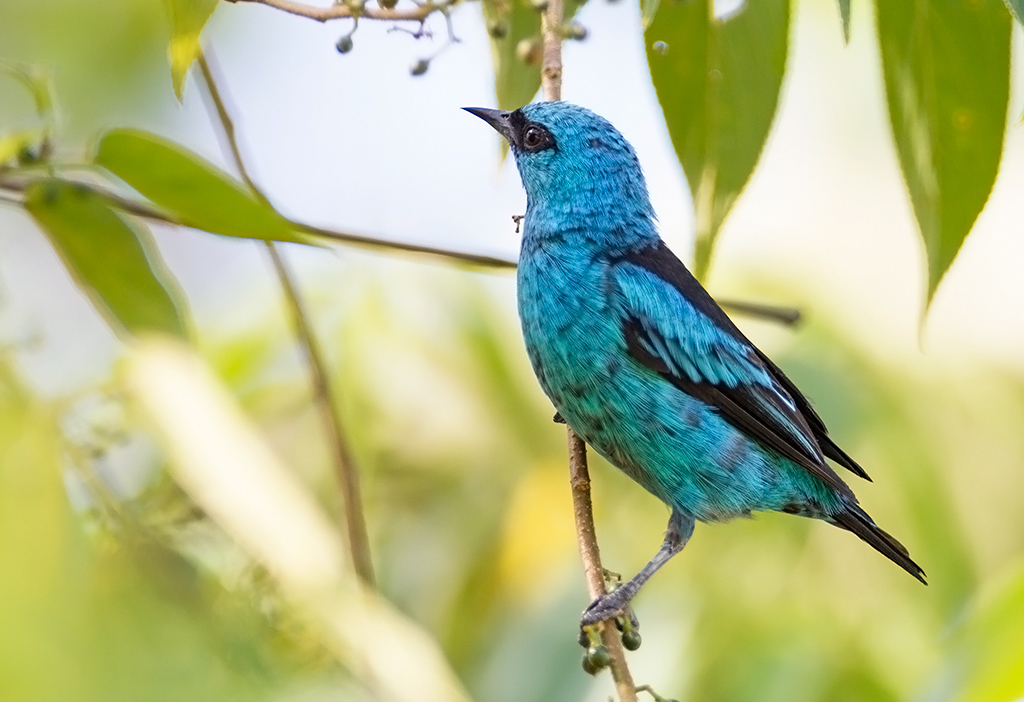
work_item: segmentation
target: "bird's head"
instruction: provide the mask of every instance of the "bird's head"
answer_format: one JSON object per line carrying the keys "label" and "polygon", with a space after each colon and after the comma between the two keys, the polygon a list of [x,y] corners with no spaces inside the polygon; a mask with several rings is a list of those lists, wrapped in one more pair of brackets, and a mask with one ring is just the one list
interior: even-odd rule
{"label": "bird's head", "polygon": [[554,212],[576,214],[600,214],[605,216],[654,218],[640,164],[632,147],[608,121],[583,107],[564,102],[543,102],[528,105],[513,111],[472,108],[464,108],[488,123],[509,142],[528,197],[528,210],[535,208]]}

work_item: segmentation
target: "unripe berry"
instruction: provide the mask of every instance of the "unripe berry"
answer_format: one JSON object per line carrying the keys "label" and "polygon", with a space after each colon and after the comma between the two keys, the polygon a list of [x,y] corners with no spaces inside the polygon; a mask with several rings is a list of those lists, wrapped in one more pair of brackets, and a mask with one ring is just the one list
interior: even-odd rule
{"label": "unripe berry", "polygon": [[427,72],[429,65],[429,60],[425,59],[419,59],[411,64],[410,69],[410,74],[413,76],[420,76]]}
{"label": "unripe berry", "polygon": [[583,41],[587,36],[587,30],[583,26],[575,22],[569,24],[564,26],[562,32],[564,38]]}
{"label": "unripe berry", "polygon": [[642,640],[640,633],[634,629],[630,628],[622,633],[622,641],[623,647],[630,651],[636,651],[641,646]]}
{"label": "unripe berry", "polygon": [[535,38],[528,38],[520,41],[516,48],[517,57],[522,61],[528,65],[533,65],[539,63],[542,57],[542,45],[539,39]]}
{"label": "unripe berry", "polygon": [[492,38],[501,39],[507,36],[510,29],[508,21],[504,20],[493,20],[487,23],[487,31]]}
{"label": "unripe berry", "polygon": [[352,50],[353,46],[353,41],[350,34],[346,34],[339,39],[336,45],[338,52],[344,54]]}
{"label": "unripe berry", "polygon": [[596,668],[601,669],[607,667],[611,662],[611,655],[607,648],[603,645],[597,645],[589,649],[587,654],[590,661]]}
{"label": "unripe berry", "polygon": [[583,670],[589,675],[593,676],[600,672],[600,668],[595,666],[591,661],[590,656],[586,653],[584,653],[581,661]]}

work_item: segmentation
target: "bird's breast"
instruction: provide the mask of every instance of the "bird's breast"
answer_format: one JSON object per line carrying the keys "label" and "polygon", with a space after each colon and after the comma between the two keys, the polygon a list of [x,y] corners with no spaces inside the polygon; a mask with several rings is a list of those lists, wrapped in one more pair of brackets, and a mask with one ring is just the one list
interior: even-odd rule
{"label": "bird's breast", "polygon": [[559,409],[568,404],[578,404],[597,392],[616,372],[624,345],[620,324],[614,310],[607,284],[608,264],[599,257],[578,251],[568,251],[561,247],[540,245],[524,246],[518,273],[518,305],[526,347],[535,372],[544,390]]}

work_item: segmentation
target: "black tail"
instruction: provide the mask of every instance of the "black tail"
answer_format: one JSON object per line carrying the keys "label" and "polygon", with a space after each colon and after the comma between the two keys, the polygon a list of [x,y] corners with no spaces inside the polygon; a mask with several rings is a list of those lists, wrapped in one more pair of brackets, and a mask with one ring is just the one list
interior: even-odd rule
{"label": "black tail", "polygon": [[896,539],[877,526],[870,517],[858,505],[849,505],[846,510],[836,515],[831,516],[832,523],[853,533],[909,573],[923,584],[927,585],[924,572],[910,557],[908,550]]}

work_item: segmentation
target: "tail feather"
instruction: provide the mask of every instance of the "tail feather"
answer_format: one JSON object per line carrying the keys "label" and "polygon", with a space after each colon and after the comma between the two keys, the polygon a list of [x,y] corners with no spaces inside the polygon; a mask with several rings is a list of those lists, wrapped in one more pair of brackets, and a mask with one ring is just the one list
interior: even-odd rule
{"label": "tail feather", "polygon": [[922,583],[927,585],[924,571],[911,558],[908,551],[899,541],[877,526],[866,512],[856,505],[848,505],[846,510],[830,517],[832,523],[853,533],[910,574]]}
{"label": "tail feather", "polygon": [[834,442],[828,435],[823,432],[816,432],[815,436],[825,456],[829,458],[856,475],[872,483],[872,480],[865,470]]}

